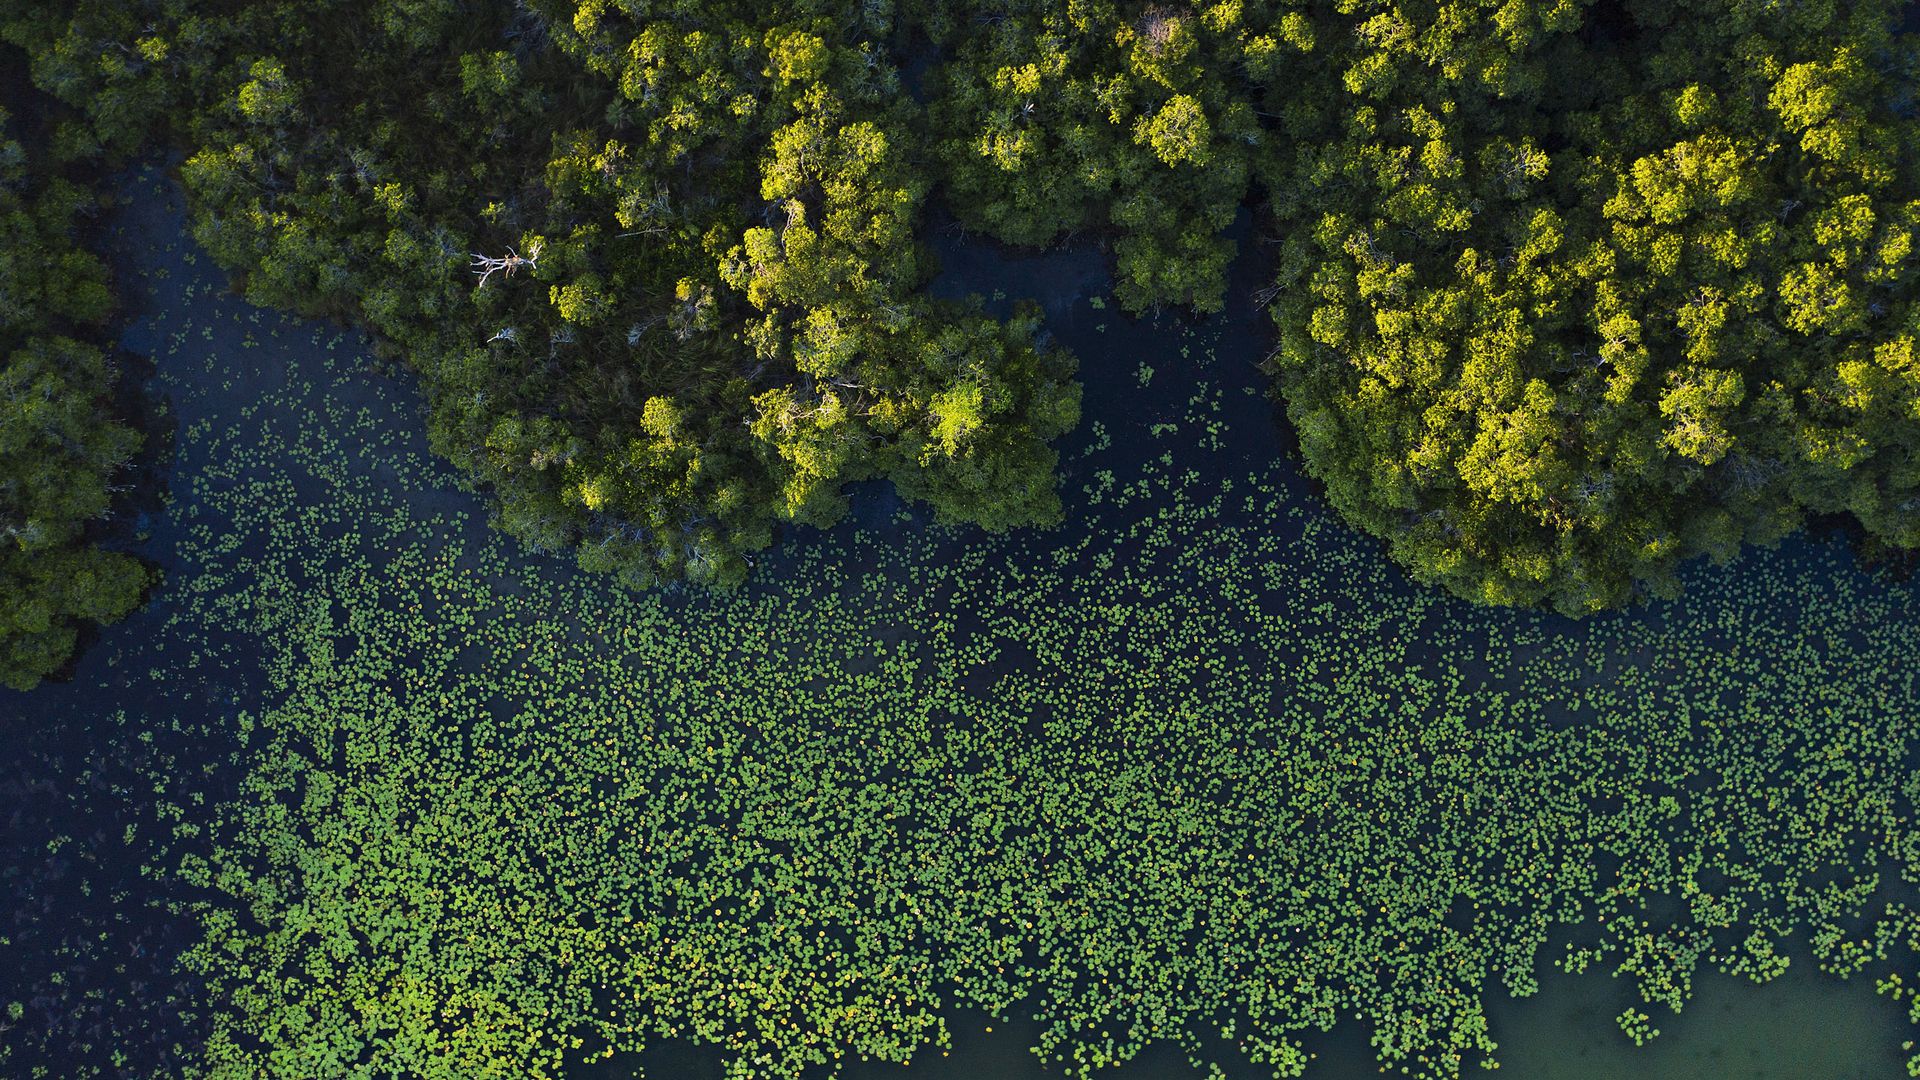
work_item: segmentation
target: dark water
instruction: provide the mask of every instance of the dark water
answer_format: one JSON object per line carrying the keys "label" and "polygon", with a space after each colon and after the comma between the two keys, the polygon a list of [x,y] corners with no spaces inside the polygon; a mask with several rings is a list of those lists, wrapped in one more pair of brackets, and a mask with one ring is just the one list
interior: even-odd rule
{"label": "dark water", "polygon": [[[1601,974],[1545,976],[1539,993],[1526,999],[1497,998],[1489,1003],[1494,1037],[1500,1046],[1498,1071],[1467,1073],[1525,1080],[1878,1080],[1907,1076],[1905,1043],[1913,1034],[1900,1008],[1876,996],[1865,982],[1844,983],[1821,975],[1804,959],[1764,986],[1714,972],[1702,972],[1683,1014],[1654,1017],[1662,1034],[1645,1046],[1635,1046],[1613,1020],[1633,1000],[1629,985]],[[1038,1026],[969,1016],[953,1019],[951,1050],[924,1049],[912,1064],[856,1063],[841,1074],[855,1080],[1038,1080],[1062,1075],[1030,1051]],[[683,1043],[574,1070],[572,1080],[627,1080],[633,1078],[720,1080],[723,1065],[714,1053]],[[1316,1055],[1306,1080],[1362,1080],[1383,1075],[1363,1032],[1351,1023],[1307,1042]],[[1119,1080],[1206,1076],[1173,1047],[1163,1045],[1107,1075]],[[1249,1066],[1243,1076],[1265,1075]]]}
{"label": "dark water", "polygon": [[1604,1077],[1640,1077],[1649,1080],[1789,1080],[1793,1078],[1859,1080],[1905,1076],[1908,1053],[1901,1044],[1913,1035],[1898,1008],[1876,997],[1865,983],[1843,984],[1823,977],[1803,957],[1784,975],[1765,986],[1707,971],[1698,978],[1695,995],[1681,1015],[1654,1017],[1663,1034],[1645,1047],[1634,1047],[1612,1020],[1629,1003],[1627,987],[1602,975],[1556,975],[1542,980],[1542,992],[1529,1000],[1500,1002],[1493,1011],[1496,1036],[1502,1044],[1500,1075],[1535,1080],[1597,1080]]}
{"label": "dark water", "polygon": [[[45,1016],[30,1014],[23,1030],[47,1047],[88,1039],[91,1028],[115,1029],[135,1075],[169,1075],[196,1030],[190,1009],[164,999],[192,994],[171,970],[170,959],[191,937],[192,927],[143,903],[136,859],[117,831],[146,820],[135,776],[143,742],[105,719],[120,712],[162,728],[164,716],[225,717],[260,686],[243,643],[235,640],[230,664],[165,684],[141,676],[166,645],[167,619],[192,573],[175,554],[189,528],[219,529],[188,502],[144,522],[139,550],[169,575],[149,608],[104,634],[80,661],[72,681],[22,695],[0,692],[0,724],[33,737],[16,741],[16,779],[6,792],[10,850],[39,852],[62,827],[63,806],[84,814],[84,860],[56,852],[42,863],[27,857],[8,870],[15,896],[41,896],[31,911],[16,904],[8,954],[22,957],[0,976],[0,1000],[46,1000]],[[1227,312],[1205,322],[1127,319],[1105,295],[1106,259],[1090,246],[1036,255],[1013,254],[936,229],[940,295],[980,294],[999,309],[1022,297],[1041,300],[1052,336],[1080,357],[1087,418],[1063,448],[1064,491],[1077,491],[1083,448],[1109,441],[1125,460],[1147,461],[1168,449],[1153,427],[1202,414],[1214,424],[1182,424],[1182,454],[1237,470],[1287,454],[1287,440],[1256,366],[1270,342],[1268,327],[1251,299],[1264,274],[1256,225],[1244,215],[1234,230],[1242,248]],[[1870,982],[1826,979],[1803,958],[1765,987],[1703,972],[1685,1013],[1653,1018],[1664,1034],[1647,1048],[1634,1048],[1613,1021],[1630,999],[1628,985],[1600,974],[1575,977],[1542,970],[1540,995],[1488,1002],[1503,1076],[1560,1080],[1624,1077],[1854,1080],[1905,1075],[1903,1041],[1913,1036],[1901,1008],[1875,996]],[[116,220],[117,270],[129,320],[124,346],[159,363],[159,391],[175,401],[174,488],[184,494],[184,478],[216,467],[207,434],[289,382],[289,372],[332,371],[324,414],[341,420],[371,410],[412,446],[421,441],[413,403],[388,375],[374,372],[363,343],[335,329],[257,311],[223,293],[224,279],[184,236],[177,191],[151,171],[128,181]],[[911,1066],[853,1061],[843,1074],[860,1080],[1052,1077],[1058,1069],[1031,1053],[1036,1025],[957,1015],[950,1019],[951,1049],[925,1049]],[[721,1063],[702,1048],[671,1046],[574,1070],[578,1078],[718,1076]],[[1379,1076],[1365,1029],[1350,1021],[1311,1039],[1313,1080]],[[60,1019],[52,972],[79,962],[120,989],[77,1020]],[[441,488],[408,491],[407,501],[421,516],[465,517],[460,527],[481,535],[485,503],[449,482]],[[886,484],[860,489],[850,529],[916,528]],[[1157,1047],[1110,1075],[1130,1080],[1201,1075],[1175,1047]],[[166,749],[188,763],[215,761],[232,748],[181,734]],[[72,785],[75,773],[102,778],[92,795],[52,804],[41,784]],[[83,863],[95,880],[120,883],[96,900],[76,887]],[[527,557],[558,575],[572,572],[560,560]],[[1282,480],[1305,492],[1311,485],[1288,472]],[[51,958],[64,941],[68,961]]]}

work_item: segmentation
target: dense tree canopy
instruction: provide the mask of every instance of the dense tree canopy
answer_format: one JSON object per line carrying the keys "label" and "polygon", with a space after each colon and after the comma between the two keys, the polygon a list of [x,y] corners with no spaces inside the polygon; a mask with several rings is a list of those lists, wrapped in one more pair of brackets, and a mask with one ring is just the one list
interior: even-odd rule
{"label": "dense tree canopy", "polygon": [[1581,4],[1454,4],[1354,10],[1327,25],[1342,90],[1334,106],[1300,124],[1274,190],[1282,231],[1277,376],[1308,460],[1343,513],[1389,540],[1399,560],[1469,596],[1495,603],[1549,602],[1569,612],[1592,611],[1665,586],[1677,561],[1782,536],[1808,513],[1848,513],[1885,546],[1920,544],[1920,367],[1914,356],[1916,183],[1912,45],[1892,32],[1900,6],[1889,2],[1777,4],[1700,0]]}
{"label": "dense tree canopy", "polygon": [[950,22],[955,55],[933,110],[958,212],[1007,241],[1041,244],[1078,227],[1111,225],[1121,301],[1136,310],[1166,302],[1217,308],[1227,254],[1217,237],[1256,174],[1268,192],[1279,244],[1274,371],[1309,467],[1347,518],[1380,535],[1416,574],[1478,600],[1594,611],[1667,586],[1678,561],[1780,537],[1810,513],[1850,513],[1879,545],[1920,544],[1920,368],[1913,359],[1912,252],[1916,209],[1911,44],[1894,33],[1900,5],[1705,2],[1011,5]]}
{"label": "dense tree canopy", "polygon": [[1050,443],[1078,419],[1072,359],[1047,346],[1030,312],[1003,322],[925,295],[932,266],[915,233],[929,198],[943,195],[961,222],[1011,244],[1052,244],[1084,231],[1110,243],[1123,307],[1219,310],[1234,246],[1221,235],[1246,199],[1263,191],[1276,266],[1274,375],[1310,470],[1347,518],[1379,536],[1416,575],[1479,601],[1593,611],[1667,589],[1679,561],[1781,537],[1810,514],[1847,514],[1885,548],[1920,544],[1920,360],[1914,359],[1915,57],[1892,0],[1562,0],[868,3],[593,0],[82,3],[77,9],[9,0],[5,34],[34,53],[34,80],[77,110],[50,138],[64,153],[135,150],[165,131],[182,146],[199,239],[261,302],[353,317],[423,377],[435,446],[496,492],[503,528],[629,581],[738,581],[777,523],[835,521],[849,481],[884,476],[949,519],[1003,528],[1058,518]]}
{"label": "dense tree canopy", "polygon": [[0,110],[0,267],[0,685],[27,689],[65,663],[84,622],[118,620],[138,603],[148,576],[136,559],[91,544],[87,526],[108,513],[115,473],[127,464],[141,444],[140,434],[116,418],[109,401],[114,385],[113,365],[89,336],[112,309],[105,266],[75,245],[75,226],[92,198],[4,133],[10,118]]}
{"label": "dense tree canopy", "polygon": [[886,44],[904,32],[886,5],[846,22],[836,4],[354,3],[100,5],[69,22],[15,22],[15,39],[42,43],[35,78],[88,110],[91,126],[66,138],[129,148],[157,121],[150,102],[173,100],[174,131],[191,149],[181,171],[197,209],[196,236],[259,302],[357,318],[422,374],[436,447],[497,491],[501,526],[539,548],[578,547],[580,562],[638,584],[682,577],[725,584],[739,579],[777,521],[829,524],[841,514],[847,482],[882,475],[949,518],[1000,528],[1058,519],[1050,441],[1078,422],[1072,358],[1041,345],[1030,316],[1003,323],[920,292],[931,270],[914,234],[931,183],[917,160],[918,134]]}
{"label": "dense tree canopy", "polygon": [[953,58],[942,70],[931,112],[954,207],[962,217],[1008,243],[1043,244],[1084,228],[1112,229],[1119,300],[1133,311],[1173,304],[1208,313],[1222,308],[1232,245],[1219,237],[1248,193],[1256,155],[1267,152],[1273,136],[1257,112],[1269,87],[1289,73],[1287,58],[1299,50],[1272,35],[1302,19],[1283,4],[1227,2],[1209,5],[1096,3],[1012,3],[953,13],[933,24]]}

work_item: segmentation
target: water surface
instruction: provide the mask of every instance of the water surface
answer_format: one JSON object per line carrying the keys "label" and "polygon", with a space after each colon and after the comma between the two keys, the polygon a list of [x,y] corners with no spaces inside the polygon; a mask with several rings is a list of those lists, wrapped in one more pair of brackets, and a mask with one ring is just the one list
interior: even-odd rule
{"label": "water surface", "polygon": [[[248,461],[222,433],[268,424],[304,454],[284,471],[288,501],[321,506],[351,486],[370,482],[452,548],[481,551],[501,544],[485,530],[486,503],[435,463],[361,474],[364,445],[391,447],[396,460],[421,460],[420,412],[407,380],[377,370],[363,342],[334,328],[257,311],[225,294],[221,277],[184,237],[177,191],[151,171],[129,181],[117,224],[119,284],[131,316],[123,345],[154,360],[179,429],[173,451],[174,508],[148,522],[141,551],[168,575],[149,608],[106,632],[80,660],[73,681],[24,695],[0,693],[0,713],[43,734],[32,745],[36,767],[63,780],[89,754],[118,770],[119,786],[91,798],[99,823],[84,838],[100,874],[127,885],[91,908],[40,910],[26,939],[41,947],[106,931],[95,960],[134,964],[156,995],[192,927],[140,903],[140,850],[116,841],[116,829],[147,824],[140,786],[124,777],[140,731],[172,733],[171,750],[217,775],[235,744],[219,739],[224,722],[268,692],[260,643],[216,625],[196,625],[198,658],[190,668],[169,667],[168,649],[186,600],[224,587],[181,552],[247,555],[260,536],[222,521],[219,501],[199,495],[278,462]],[[1099,570],[1068,558],[1097,526],[1087,491],[1105,473],[1134,474],[1164,460],[1232,475],[1259,468],[1275,487],[1308,502],[1312,487],[1285,464],[1286,441],[1255,365],[1268,347],[1266,324],[1248,299],[1261,273],[1257,249],[1236,264],[1233,305],[1213,321],[1129,320],[1104,295],[1104,264],[1091,247],[1021,257],[938,232],[942,295],[982,294],[997,306],[1031,295],[1048,311],[1050,333],[1081,357],[1087,422],[1063,444],[1068,526],[994,549],[974,530],[927,534],[925,519],[879,484],[862,487],[850,522],[828,536],[798,531],[765,558],[757,591],[778,598],[782,571],[829,542],[867,560],[847,567],[850,576],[880,567],[889,543],[924,542],[954,560],[971,551],[1016,567],[1058,557],[1084,574]],[[1544,973],[1539,995],[1487,1002],[1504,1075],[1549,1080],[1613,1077],[1865,1078],[1902,1076],[1910,1030],[1900,1008],[1875,996],[1867,977],[1844,982],[1820,976],[1804,956],[1767,986],[1701,973],[1698,992],[1681,1016],[1655,1016],[1662,1037],[1636,1050],[1612,1021],[1632,998],[1622,981]],[[922,1049],[910,1066],[854,1061],[844,1073],[860,1080],[1051,1076],[1058,1070],[1031,1053],[1040,1025],[963,1013],[950,1016],[951,1050]],[[1581,623],[1529,613],[1478,613],[1440,601],[1443,615],[1502,645],[1465,664],[1483,687],[1521,687],[1526,662],[1555,648],[1556,636],[1657,628],[1684,609],[1661,605]],[[1016,628],[1025,612],[965,612],[966,631],[1001,650],[966,677],[982,695],[1013,685],[1037,664]],[[1364,1025],[1345,1019],[1330,1033],[1310,1036],[1314,1080],[1378,1075]],[[719,1075],[717,1057],[670,1043],[653,1052],[580,1069],[579,1077],[680,1076]],[[168,1032],[168,1010],[136,997],[106,1012],[149,1041],[127,1040],[136,1061],[168,1062],[186,1024]],[[1794,540],[1792,560],[1879,596],[1906,588],[1859,575],[1836,537]],[[1297,567],[1217,593],[1221,602],[1283,603],[1287,578],[1331,572],[1315,562],[1324,552],[1300,540]],[[1198,1076],[1175,1046],[1157,1042],[1114,1077]],[[1782,569],[1779,557],[1690,573],[1695,590]],[[1419,591],[1337,524],[1317,518],[1299,528],[1341,534],[1401,596]],[[518,567],[532,577],[571,583],[577,575],[564,560],[514,551]],[[297,431],[260,412],[262,401],[308,401]],[[909,640],[913,631],[871,612],[878,634]],[[1220,532],[1252,520],[1228,503],[1217,513]],[[1116,532],[1134,511],[1103,510],[1102,528]],[[695,600],[671,610],[691,626],[702,616]],[[1236,227],[1244,249],[1258,246],[1250,220]],[[1619,659],[1623,668],[1664,662],[1652,655]],[[1620,678],[1613,668],[1587,673],[1596,685]],[[44,980],[45,972],[28,963],[14,978]],[[504,592],[523,587],[505,573],[493,584]],[[1419,656],[1420,642],[1382,642]],[[1119,541],[1105,557],[1145,549]],[[1167,580],[1190,571],[1161,561]],[[14,998],[51,991],[15,985]],[[573,633],[556,612],[555,636]],[[316,552],[313,581],[328,572]],[[13,799],[37,797],[24,783]]]}

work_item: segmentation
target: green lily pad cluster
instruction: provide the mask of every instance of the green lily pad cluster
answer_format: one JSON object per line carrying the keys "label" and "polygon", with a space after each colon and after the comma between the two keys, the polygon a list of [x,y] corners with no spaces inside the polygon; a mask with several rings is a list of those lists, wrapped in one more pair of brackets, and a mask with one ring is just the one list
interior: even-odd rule
{"label": "green lily pad cluster", "polygon": [[1383,1065],[1416,1077],[1452,1077],[1499,1054],[1483,1008],[1490,995],[1533,992],[1541,963],[1610,970],[1638,991],[1622,1028],[1650,1039],[1705,965],[1765,981],[1802,948],[1835,975],[1910,986],[1920,852],[1910,760],[1918,654],[1913,594],[1863,575],[1830,543],[1758,555],[1645,616],[1584,620],[1481,609],[1409,587],[1366,541],[1328,518],[1280,471],[1226,471],[1207,443],[1204,392],[1188,417],[1196,439],[1143,466],[1095,443],[1070,461],[1085,530],[1004,537],[932,527],[850,530],[774,553],[778,581],[729,594],[617,593],[480,529],[388,401],[345,372],[277,368],[274,348],[201,370],[180,333],[176,395],[254,384],[266,398],[192,424],[185,567],[160,669],[214,671],[264,649],[265,694],[208,726],[239,735],[240,790],[200,808],[193,770],[158,777],[176,835],[155,870],[200,892],[204,937],[187,960],[207,988],[212,1028],[196,1076],[542,1077],[605,1054],[680,1038],[723,1048],[731,1077],[787,1077],[938,1051],[957,1009],[1037,1019],[1039,1056],[1082,1077],[1168,1040],[1227,1075],[1314,1075],[1306,1040],[1340,1022],[1366,1026]]}

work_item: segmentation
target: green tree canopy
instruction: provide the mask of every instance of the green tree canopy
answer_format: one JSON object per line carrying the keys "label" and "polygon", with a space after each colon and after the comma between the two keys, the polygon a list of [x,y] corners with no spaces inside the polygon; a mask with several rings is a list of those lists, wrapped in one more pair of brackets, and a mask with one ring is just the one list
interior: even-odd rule
{"label": "green tree canopy", "polygon": [[[883,476],[948,519],[1000,527],[1058,519],[1050,444],[1077,413],[1071,359],[1042,347],[1027,316],[1000,322],[925,294],[932,263],[915,237],[928,199],[944,197],[962,224],[1009,243],[1045,246],[1085,232],[1109,245],[1124,308],[1220,310],[1234,248],[1221,234],[1249,197],[1264,197],[1279,339],[1270,364],[1306,461],[1336,507],[1421,577],[1480,601],[1594,611],[1667,590],[1679,562],[1781,537],[1811,514],[1845,514],[1887,549],[1920,544],[1920,384],[1914,361],[1915,55],[1892,0],[1773,5],[1737,0],[1029,1],[924,5],[580,0],[82,4],[71,12],[10,0],[0,29],[32,52],[34,81],[75,108],[49,135],[56,158],[135,148],[163,129],[184,145],[196,236],[259,302],[355,318],[423,376],[434,446],[497,494],[500,524],[537,547],[566,548],[630,581],[737,580],[778,523],[835,521],[848,481]],[[644,419],[654,401],[672,405],[671,434]]]}
{"label": "green tree canopy", "polygon": [[[76,220],[90,199],[17,141],[0,139],[0,292],[0,685],[28,689],[66,663],[83,624],[118,620],[139,603],[149,575],[136,559],[92,544],[88,528],[108,514],[114,477],[127,465],[141,444],[140,434],[115,417],[109,402],[116,378],[103,351],[87,340],[113,307],[104,265],[76,245]],[[8,115],[0,110],[0,133],[8,127]]]}

